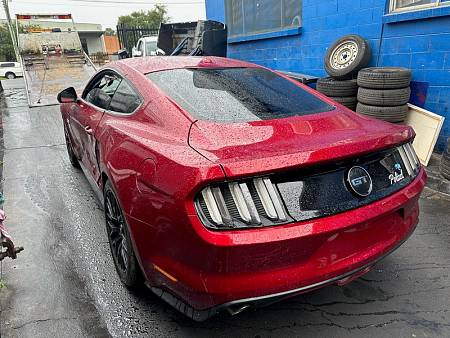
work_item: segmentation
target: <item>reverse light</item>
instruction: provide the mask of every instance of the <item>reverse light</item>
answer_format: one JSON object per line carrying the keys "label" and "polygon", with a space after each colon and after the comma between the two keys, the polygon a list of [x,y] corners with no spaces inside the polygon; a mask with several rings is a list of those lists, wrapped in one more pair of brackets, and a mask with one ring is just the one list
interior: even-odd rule
{"label": "reverse light", "polygon": [[227,229],[266,226],[283,223],[285,223],[288,219],[287,213],[275,186],[269,178],[257,178],[251,180],[227,183],[207,187],[201,191],[196,200],[196,204],[199,215],[207,228],[220,229]]}

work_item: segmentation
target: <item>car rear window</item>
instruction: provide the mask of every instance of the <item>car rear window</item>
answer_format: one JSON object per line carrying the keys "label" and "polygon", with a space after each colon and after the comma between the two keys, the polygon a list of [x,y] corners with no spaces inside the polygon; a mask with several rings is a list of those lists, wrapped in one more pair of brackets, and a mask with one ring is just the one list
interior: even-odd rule
{"label": "car rear window", "polygon": [[220,122],[247,122],[259,120],[266,120],[296,116],[300,116],[333,110],[333,107],[307,91],[273,72],[259,68],[227,68],[223,69],[179,69],[160,71],[147,74],[148,78],[178,104],[196,119]]}

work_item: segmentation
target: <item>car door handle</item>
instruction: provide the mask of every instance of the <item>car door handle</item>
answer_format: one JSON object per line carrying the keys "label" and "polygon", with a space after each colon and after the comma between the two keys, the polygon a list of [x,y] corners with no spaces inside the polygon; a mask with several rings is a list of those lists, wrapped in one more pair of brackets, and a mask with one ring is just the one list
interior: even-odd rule
{"label": "car door handle", "polygon": [[89,126],[85,126],[84,130],[85,130],[87,134],[92,134],[93,131],[91,127]]}

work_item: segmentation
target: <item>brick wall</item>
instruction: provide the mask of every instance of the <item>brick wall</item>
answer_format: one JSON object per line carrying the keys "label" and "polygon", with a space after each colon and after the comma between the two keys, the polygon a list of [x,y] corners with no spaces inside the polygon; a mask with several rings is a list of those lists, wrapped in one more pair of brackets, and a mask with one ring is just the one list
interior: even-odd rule
{"label": "brick wall", "polygon": [[413,80],[429,83],[425,108],[446,118],[438,141],[437,150],[442,151],[450,134],[450,20],[450,16],[441,17],[385,24],[384,29],[381,50],[382,50],[380,64],[384,66],[404,66],[412,69],[413,75]]}
{"label": "brick wall", "polygon": [[[442,151],[446,139],[450,134],[450,7],[410,14],[410,18],[406,18],[406,14],[402,15],[404,21],[397,22],[396,18],[389,20],[383,19],[387,6],[387,0],[303,0],[303,19],[302,32],[297,35],[229,44],[227,56],[254,62],[274,69],[294,71],[319,76],[325,76],[323,61],[327,49],[333,41],[347,34],[358,34],[368,40],[373,52],[371,65],[388,66],[403,66],[413,69],[413,80],[427,82],[429,86],[425,108],[447,118],[438,141],[437,150]],[[207,18],[224,22],[224,0],[206,0]]]}

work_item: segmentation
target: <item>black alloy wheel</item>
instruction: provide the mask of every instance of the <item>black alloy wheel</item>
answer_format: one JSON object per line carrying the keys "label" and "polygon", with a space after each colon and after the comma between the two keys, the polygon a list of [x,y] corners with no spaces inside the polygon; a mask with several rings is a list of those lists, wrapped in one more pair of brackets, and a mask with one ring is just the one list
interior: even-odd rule
{"label": "black alloy wheel", "polygon": [[129,288],[133,288],[139,285],[141,277],[139,266],[135,256],[127,224],[115,193],[108,180],[105,185],[104,194],[104,204],[106,224],[106,229],[112,255],[117,272],[122,282]]}

